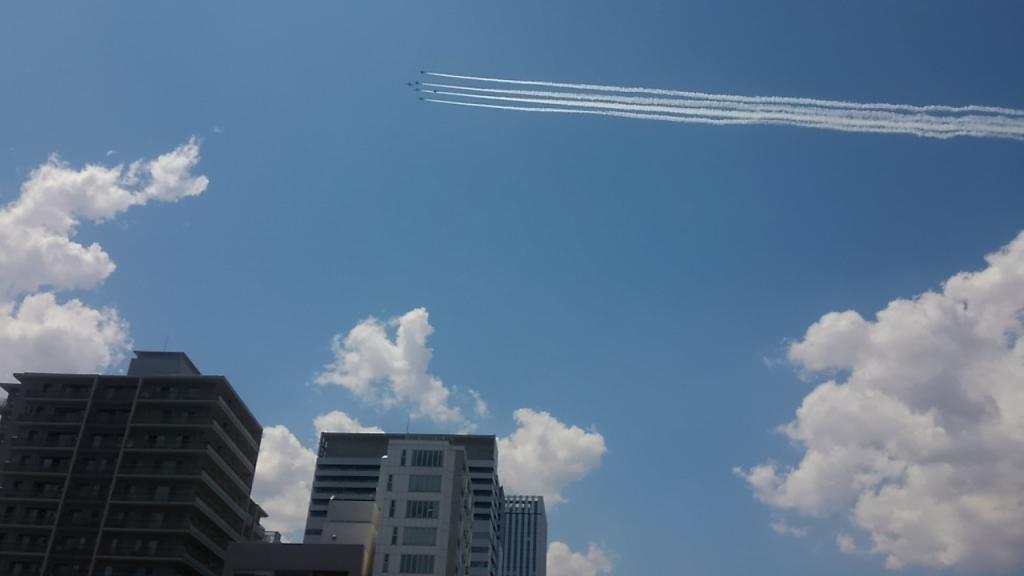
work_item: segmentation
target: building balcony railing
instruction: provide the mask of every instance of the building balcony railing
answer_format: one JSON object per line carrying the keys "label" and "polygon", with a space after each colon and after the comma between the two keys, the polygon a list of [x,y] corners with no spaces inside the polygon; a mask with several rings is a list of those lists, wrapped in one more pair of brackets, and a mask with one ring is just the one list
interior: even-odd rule
{"label": "building balcony railing", "polygon": [[220,437],[223,442],[230,447],[236,458],[246,471],[250,473],[254,472],[255,466],[253,461],[250,461],[250,457],[240,449],[233,438],[226,432],[222,426],[215,421],[212,421],[213,427]]}
{"label": "building balcony railing", "polygon": [[108,518],[103,530],[183,530],[187,528],[189,524],[184,518],[162,518],[158,519],[150,518],[127,517],[119,520],[115,518]]}
{"label": "building balcony railing", "polygon": [[137,547],[131,546],[119,546],[111,548],[103,548],[96,557],[126,557],[137,558],[166,559],[170,560],[182,558],[186,552],[185,547],[178,545],[159,545],[154,547],[144,546]]}
{"label": "building balcony railing", "polygon": [[243,539],[237,529],[228,524],[225,520],[223,515],[213,509],[213,507],[205,502],[202,498],[196,497],[195,502],[196,508],[206,516],[210,521],[227,534],[233,541],[242,541]]}
{"label": "building balcony railing", "polygon": [[245,440],[252,449],[258,451],[259,445],[258,441],[254,438],[246,427],[242,423],[233,410],[221,396],[217,397],[218,404],[231,421],[234,426],[238,429]]}
{"label": "building balcony railing", "polygon": [[203,471],[200,475],[205,482],[205,485],[213,492],[233,511],[243,520],[247,520],[249,515],[213,478]]}
{"label": "building balcony railing", "polygon": [[206,448],[207,444],[199,441],[179,442],[151,442],[138,438],[129,438],[125,447],[128,450],[169,450],[202,450]]}
{"label": "building balcony railing", "polygon": [[131,423],[134,428],[201,428],[210,424],[209,419],[190,418],[168,418],[147,416],[143,417],[136,416]]}
{"label": "building balcony railing", "polygon": [[198,541],[210,551],[222,559],[226,557],[226,553],[225,549],[214,541],[213,538],[198,527],[191,523],[188,527],[189,534]]}
{"label": "building balcony railing", "polygon": [[47,414],[33,415],[22,414],[15,420],[20,424],[43,425],[80,425],[82,421],[82,414],[68,415]]}
{"label": "building balcony railing", "polygon": [[9,445],[13,447],[22,448],[28,447],[31,448],[54,448],[73,449],[76,443],[76,439],[72,438],[60,440],[49,440],[32,438],[16,437],[10,439]]}
{"label": "building balcony railing", "polygon": [[0,489],[0,499],[14,499],[18,498],[29,499],[37,499],[58,500],[61,496],[60,490],[45,490],[23,489]]}
{"label": "building balcony railing", "polygon": [[174,476],[195,476],[201,471],[201,467],[197,465],[183,465],[174,467],[160,466],[143,466],[123,467],[118,474],[120,476],[153,476],[157,477]]}
{"label": "building balcony railing", "polygon": [[87,387],[79,388],[59,390],[28,389],[24,392],[23,397],[33,399],[67,399],[84,400],[89,398],[91,389]]}
{"label": "building balcony railing", "polygon": [[237,473],[212,447],[208,447],[207,452],[209,457],[234,484],[240,490],[245,493],[251,492],[251,487],[245,483]]}
{"label": "building balcony railing", "polygon": [[157,494],[152,492],[140,494],[116,493],[111,496],[111,502],[137,503],[141,502],[154,503],[171,503],[190,502],[195,499],[195,494],[188,492],[183,492],[163,494]]}
{"label": "building balcony railing", "polygon": [[51,516],[49,517],[45,516],[41,517],[37,516],[19,515],[10,515],[0,517],[0,526],[52,526],[56,517]]}
{"label": "building balcony railing", "polygon": [[4,543],[0,543],[0,552],[13,553],[45,554],[47,547],[47,542],[6,542]]}
{"label": "building balcony railing", "polygon": [[52,466],[46,467],[38,463],[24,463],[7,462],[0,465],[0,470],[6,473],[21,474],[37,474],[41,475],[54,474],[66,474],[70,468],[66,463],[59,466]]}

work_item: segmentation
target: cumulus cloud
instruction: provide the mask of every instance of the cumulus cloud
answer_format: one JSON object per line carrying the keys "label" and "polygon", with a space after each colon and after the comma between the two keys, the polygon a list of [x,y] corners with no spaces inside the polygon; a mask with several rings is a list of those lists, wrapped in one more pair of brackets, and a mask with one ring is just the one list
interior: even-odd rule
{"label": "cumulus cloud", "polygon": [[513,413],[518,426],[510,436],[499,438],[500,475],[507,492],[514,494],[542,495],[547,503],[553,506],[565,501],[562,492],[567,485],[583,478],[593,469],[599,465],[606,450],[604,437],[596,431],[588,432],[578,427],[564,424],[548,413],[522,408]]}
{"label": "cumulus cloud", "polygon": [[90,372],[102,367],[114,365],[122,360],[130,342],[126,325],[114,308],[92,309],[75,299],[59,304],[52,293],[42,293],[27,296],[18,303],[0,304],[0,363],[5,375],[14,371],[81,372]]}
{"label": "cumulus cloud", "polygon": [[[410,407],[412,416],[427,418],[439,423],[463,423],[465,419],[460,409],[450,405],[451,392],[440,379],[428,372],[432,351],[427,345],[426,340],[433,332],[426,309],[418,308],[391,320],[386,324],[372,317],[359,323],[343,339],[340,334],[335,336],[332,345],[334,360],[315,379],[320,385],[339,384],[362,398],[388,408],[400,405]],[[395,328],[395,339],[389,337],[388,328]]]}
{"label": "cumulus cloud", "polygon": [[375,426],[364,426],[356,419],[350,416],[344,412],[335,410],[318,416],[314,420],[314,425],[318,433],[331,432],[366,433],[383,433],[384,430]]}
{"label": "cumulus cloud", "polygon": [[839,533],[836,537],[836,544],[838,549],[845,554],[850,554],[856,552],[857,548],[855,541],[852,536],[846,533]]}
{"label": "cumulus cloud", "polygon": [[33,370],[48,371],[98,372],[120,362],[131,346],[126,324],[113,308],[93,309],[76,299],[61,303],[55,295],[62,291],[93,288],[116,269],[111,258],[98,243],[86,245],[73,240],[81,221],[104,222],[131,208],[156,200],[170,202],[203,193],[209,183],[205,176],[192,176],[191,171],[199,160],[199,145],[193,140],[153,160],[142,160],[112,167],[88,165],[77,170],[55,156],[29,174],[16,199],[0,208],[0,378],[7,379],[12,372]]}
{"label": "cumulus cloud", "polygon": [[814,516],[844,514],[870,538],[872,552],[884,555],[889,568],[918,565],[980,571],[1010,570],[1024,566],[1024,339],[1024,238],[1023,233],[1001,250],[986,257],[987,266],[978,272],[954,274],[939,291],[928,291],[912,299],[896,299],[870,320],[853,311],[827,313],[789,348],[789,360],[807,374],[824,374],[824,381],[805,397],[793,421],[780,428],[804,453],[794,468],[767,464],[737,470],[749,483],[758,498],[769,505]]}
{"label": "cumulus cloud", "polygon": [[110,275],[115,267],[109,255],[96,243],[85,246],[73,240],[78,226],[84,220],[99,222],[111,219],[131,207],[145,204],[151,200],[172,201],[202,193],[209,183],[205,176],[192,176],[190,172],[199,159],[199,147],[194,139],[157,159],[110,167],[91,164],[76,170],[55,156],[32,172],[22,187],[19,198],[0,209],[0,299],[8,299],[42,289],[57,290],[91,288]]}
{"label": "cumulus cloud", "polygon": [[547,576],[596,576],[600,574],[610,574],[614,567],[603,550],[593,543],[589,544],[586,554],[572,551],[568,545],[558,541],[554,541],[549,544],[547,555]]}
{"label": "cumulus cloud", "polygon": [[253,499],[269,514],[262,522],[263,527],[283,533],[289,541],[301,541],[309,503],[310,492],[315,468],[316,456],[313,451],[303,446],[287,427],[279,425],[264,428],[257,465],[252,494]]}

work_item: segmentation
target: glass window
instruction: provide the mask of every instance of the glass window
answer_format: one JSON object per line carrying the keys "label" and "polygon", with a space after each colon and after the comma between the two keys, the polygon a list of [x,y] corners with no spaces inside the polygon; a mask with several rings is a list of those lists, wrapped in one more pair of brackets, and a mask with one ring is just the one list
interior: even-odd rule
{"label": "glass window", "polygon": [[403,539],[403,545],[422,546],[432,546],[436,545],[436,540],[437,528],[433,527],[410,527],[404,528]]}
{"label": "glass window", "polygon": [[443,452],[440,450],[413,450],[411,466],[416,467],[441,467],[443,460]]}
{"label": "glass window", "polygon": [[407,501],[406,518],[422,518],[433,519],[437,518],[439,503],[435,501],[411,500]]}
{"label": "glass window", "polygon": [[429,574],[433,573],[434,563],[434,556],[426,554],[402,554],[400,561],[400,572],[410,574]]}
{"label": "glass window", "polygon": [[409,480],[408,491],[413,492],[440,492],[442,479],[440,475],[424,475],[414,474],[409,476]]}

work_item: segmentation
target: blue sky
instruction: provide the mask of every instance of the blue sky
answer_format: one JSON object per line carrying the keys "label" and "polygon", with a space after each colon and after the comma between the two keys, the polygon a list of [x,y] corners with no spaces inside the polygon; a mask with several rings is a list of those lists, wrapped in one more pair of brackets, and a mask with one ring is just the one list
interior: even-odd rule
{"label": "blue sky", "polygon": [[[308,446],[314,445],[313,417],[334,408],[385,430],[405,429],[406,411],[383,409],[343,388],[313,383],[332,358],[331,339],[371,316],[387,321],[422,306],[430,312],[431,373],[450,387],[478,390],[491,409],[476,431],[508,436],[516,408],[547,411],[563,423],[601,432],[608,448],[598,467],[563,491],[567,501],[552,511],[550,536],[580,551],[593,541],[610,556],[616,574],[885,574],[884,555],[838,552],[835,534],[850,529],[843,513],[814,518],[758,501],[733,466],[798,462],[803,452],[773,429],[792,420],[801,401],[820,380],[785,362],[787,347],[828,311],[856,310],[867,319],[892,300],[935,289],[958,271],[982,269],[984,256],[1011,242],[1024,226],[1024,145],[1019,141],[959,138],[947,141],[766,126],[722,127],[450,109],[421,103],[405,85],[422,69],[753,95],[781,95],[875,102],[1024,107],[1024,6],[1013,2],[653,2],[626,3],[330,2],[277,5],[262,3],[21,3],[0,8],[0,202],[12,202],[30,171],[56,152],[72,166],[156,157],[196,136],[209,188],[199,197],[133,209],[111,222],[82,224],[76,240],[103,245],[118,269],[96,288],[68,293],[95,307],[116,306],[139,349],[184,349],[205,372],[226,374],[265,426],[283,424]],[[807,530],[804,536],[776,534],[773,521]],[[416,431],[452,428],[418,418]],[[911,564],[907,574],[931,573]]]}

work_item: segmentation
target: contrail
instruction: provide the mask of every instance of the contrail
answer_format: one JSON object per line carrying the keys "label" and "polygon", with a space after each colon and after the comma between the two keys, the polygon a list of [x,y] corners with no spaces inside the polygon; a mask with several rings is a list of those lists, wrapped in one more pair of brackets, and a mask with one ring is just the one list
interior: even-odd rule
{"label": "contrail", "polygon": [[562,83],[541,81],[508,79],[489,77],[457,75],[445,73],[424,71],[423,75],[493,83],[540,86],[585,90],[677,96],[704,99],[716,99],[740,102],[789,104],[870,109],[883,109],[908,112],[948,112],[953,113],[976,112],[1020,116],[1024,116],[1024,110],[1008,108],[983,106],[953,106],[935,105],[921,106],[885,103],[863,103],[805,98],[761,96],[721,95],[707,93],[639,87],[627,87],[593,84]]}
{"label": "contrail", "polygon": [[[531,112],[585,114],[702,124],[771,124],[821,128],[848,132],[901,133],[941,139],[964,136],[1024,139],[1024,110],[981,106],[918,106],[898,104],[872,104],[802,98],[726,95],[647,88],[518,80],[424,72],[428,75],[482,83],[491,87],[423,82],[421,92],[443,97],[424,99],[436,103],[473,105],[471,107]],[[525,85],[577,90],[523,90],[492,87],[497,84]],[[621,94],[650,94],[673,97],[625,96]]]}

